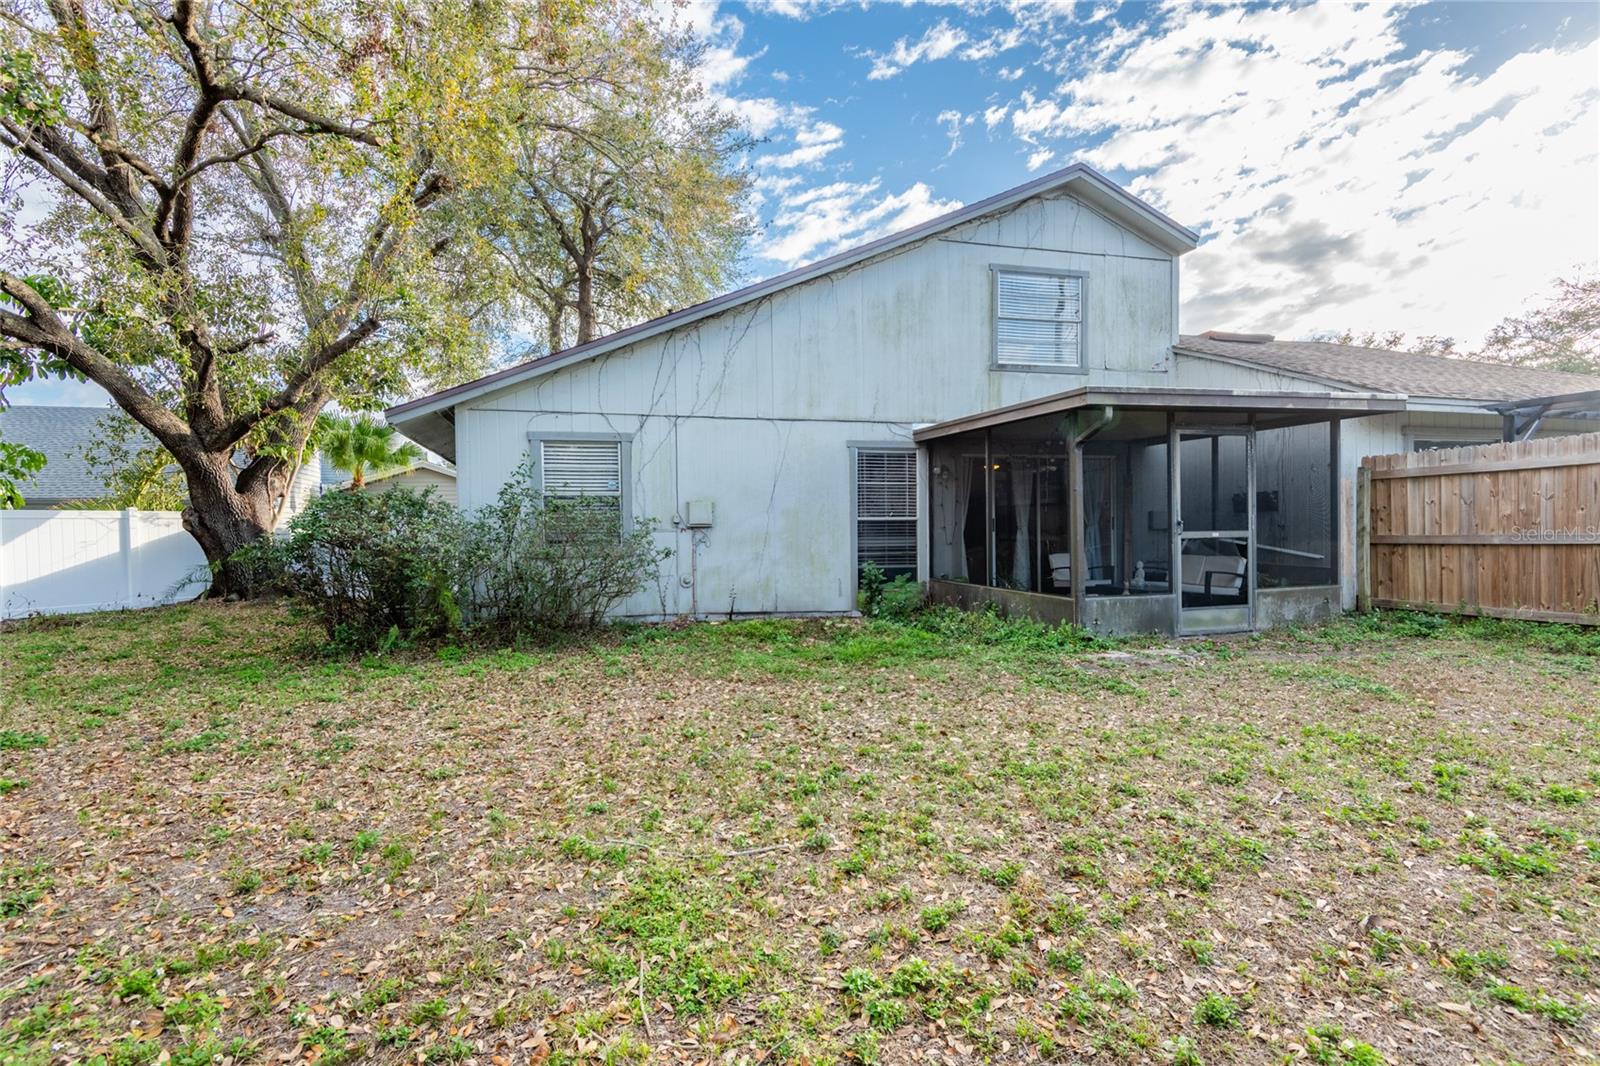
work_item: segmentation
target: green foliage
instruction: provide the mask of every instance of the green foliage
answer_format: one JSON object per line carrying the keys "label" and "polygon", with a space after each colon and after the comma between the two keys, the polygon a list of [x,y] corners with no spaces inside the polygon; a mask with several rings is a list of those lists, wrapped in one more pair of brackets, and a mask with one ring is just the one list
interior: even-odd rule
{"label": "green foliage", "polygon": [[488,201],[482,224],[485,237],[513,265],[512,284],[519,299],[544,325],[544,348],[555,351],[697,302],[736,285],[741,250],[752,229],[746,206],[751,177],[741,163],[749,142],[734,115],[705,92],[696,73],[697,48],[685,35],[625,25],[618,29],[616,45],[631,61],[613,72],[614,93],[607,108],[561,109],[550,116],[551,131],[521,138],[514,172],[500,198]]}
{"label": "green foliage", "polygon": [[7,729],[0,731],[0,751],[7,750],[24,750],[46,746],[48,740],[44,735],[32,732],[24,732]]}
{"label": "green foliage", "polygon": [[1556,289],[1545,304],[1526,314],[1508,316],[1492,329],[1486,339],[1482,356],[1515,364],[1582,374],[1600,374],[1600,275],[1592,271],[1556,281]]}
{"label": "green foliage", "polygon": [[120,414],[109,413],[100,423],[85,456],[91,471],[104,482],[108,491],[106,497],[91,502],[88,506],[110,509],[136,508],[144,510],[181,510],[187,500],[185,481],[171,454],[132,420]]}
{"label": "green foliage", "polygon": [[[616,939],[631,945],[644,958],[645,982],[650,993],[666,997],[679,1014],[699,1015],[741,992],[753,976],[749,961],[729,951],[719,934],[727,901],[714,880],[701,880],[685,870],[662,865],[646,868],[606,905],[600,916],[600,926]],[[637,978],[637,970],[630,957],[616,975],[623,981]]]}
{"label": "green foliage", "polygon": [[925,594],[921,584],[903,573],[890,581],[881,567],[870,559],[860,567],[858,600],[861,612],[868,617],[902,621],[909,619],[921,609],[925,601]]}
{"label": "green foliage", "polygon": [[0,509],[14,509],[24,507],[26,502],[18,487],[19,483],[28,481],[45,466],[46,458],[42,453],[17,443],[0,440]]}
{"label": "green foliage", "polygon": [[1476,639],[1508,651],[1518,647],[1553,653],[1594,657],[1600,655],[1600,627],[1427,613],[1402,610],[1384,610],[1346,616],[1316,631],[1312,639],[1322,643],[1341,645],[1355,642],[1390,641],[1396,638],[1423,639]]}
{"label": "green foliage", "polygon": [[333,466],[349,472],[354,486],[363,486],[367,474],[383,474],[408,468],[423,460],[426,454],[416,445],[399,437],[393,427],[368,417],[344,418],[325,414],[318,417],[314,437],[314,445]]}
{"label": "green foliage", "polygon": [[945,930],[954,918],[964,912],[966,905],[963,900],[953,900],[940,904],[931,905],[922,909],[919,918],[922,927],[929,932],[937,933]]}
{"label": "green foliage", "polygon": [[1215,992],[1208,992],[1198,1003],[1195,1012],[1196,1021],[1204,1025],[1223,1028],[1231,1027],[1236,1023],[1240,1012],[1237,1002],[1227,995]]}
{"label": "green foliage", "polygon": [[469,576],[463,588],[470,590],[470,615],[474,623],[517,636],[549,630],[586,629],[598,625],[613,606],[655,578],[660,565],[672,552],[655,544],[656,524],[646,519],[625,527],[617,497],[583,496],[560,498],[542,496],[531,460],[521,464],[500,490],[495,503],[477,511],[468,530],[470,547]]}
{"label": "green foliage", "polygon": [[382,493],[330,493],[319,497],[291,521],[287,536],[278,541],[260,541],[242,553],[253,569],[274,574],[273,582],[306,607],[336,647],[371,650],[402,639],[438,637],[461,626],[461,593],[467,577],[463,557],[468,541],[468,527],[457,509],[430,491],[419,493],[398,490]]}
{"label": "green foliage", "polygon": [[1320,1066],[1382,1066],[1384,1059],[1371,1045],[1346,1037],[1339,1025],[1325,1024],[1312,1027],[1306,1031],[1305,1044],[1309,1061]]}
{"label": "green foliage", "polygon": [[[24,168],[48,210],[41,219],[4,213],[1,244],[16,252],[0,280],[9,314],[0,320],[0,386],[64,366],[91,378],[156,435],[185,468],[192,522],[223,586],[238,585],[228,556],[272,529],[273,510],[324,404],[362,410],[429,386],[453,383],[482,370],[512,314],[510,269],[475,221],[506,197],[522,148],[568,137],[568,119],[622,113],[652,100],[641,60],[686,47],[662,23],[620,0],[536,3],[501,0],[423,0],[407,5],[352,6],[339,0],[305,0],[292,5],[177,5],[159,13],[127,4],[30,4],[0,20],[0,113],[10,125],[8,162]],[[654,219],[659,243],[670,246],[706,216],[683,212]],[[675,97],[656,110],[663,129],[696,128]],[[7,447],[8,467],[27,458]],[[692,85],[688,55],[677,66]],[[636,173],[654,157],[631,158]]]}

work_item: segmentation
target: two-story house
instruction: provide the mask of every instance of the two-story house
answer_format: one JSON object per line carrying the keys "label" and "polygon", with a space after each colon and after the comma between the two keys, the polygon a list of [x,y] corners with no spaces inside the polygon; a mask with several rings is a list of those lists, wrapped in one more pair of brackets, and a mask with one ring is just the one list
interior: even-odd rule
{"label": "two-story house", "polygon": [[1221,632],[1327,616],[1351,601],[1351,481],[1360,456],[1442,441],[1498,439],[1501,419],[1485,403],[1600,387],[1595,379],[1332,345],[1285,344],[1254,335],[1179,336],[1179,261],[1199,237],[1088,167],[1078,164],[895,235],[617,333],[391,409],[388,419],[409,437],[455,461],[463,509],[491,501],[517,465],[530,457],[545,494],[612,496],[625,523],[650,517],[673,554],[658,582],[621,606],[637,617],[847,613],[855,609],[860,568],[868,562],[927,581],[932,597],[1120,631]]}

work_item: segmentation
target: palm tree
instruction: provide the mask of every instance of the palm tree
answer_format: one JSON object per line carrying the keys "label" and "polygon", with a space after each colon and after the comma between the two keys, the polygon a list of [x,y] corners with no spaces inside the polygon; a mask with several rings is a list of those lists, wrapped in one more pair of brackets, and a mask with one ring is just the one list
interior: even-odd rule
{"label": "palm tree", "polygon": [[323,415],[318,420],[316,443],[323,454],[336,468],[350,471],[352,486],[357,489],[362,487],[367,473],[381,474],[410,467],[425,458],[424,450],[400,437],[392,427],[364,416],[352,419]]}

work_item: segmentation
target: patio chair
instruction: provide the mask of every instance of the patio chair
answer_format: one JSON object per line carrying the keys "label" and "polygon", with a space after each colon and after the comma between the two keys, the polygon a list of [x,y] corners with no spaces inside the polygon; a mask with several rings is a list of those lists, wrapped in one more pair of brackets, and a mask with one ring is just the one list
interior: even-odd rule
{"label": "patio chair", "polygon": [[[1071,553],[1050,553],[1047,557],[1051,572],[1051,582],[1054,589],[1071,591]],[[1105,565],[1089,565],[1085,575],[1085,589],[1101,589],[1110,588],[1114,583],[1115,567],[1106,563]]]}
{"label": "patio chair", "polygon": [[1247,560],[1241,556],[1185,554],[1182,560],[1182,592],[1228,599],[1240,599],[1244,597],[1246,588]]}

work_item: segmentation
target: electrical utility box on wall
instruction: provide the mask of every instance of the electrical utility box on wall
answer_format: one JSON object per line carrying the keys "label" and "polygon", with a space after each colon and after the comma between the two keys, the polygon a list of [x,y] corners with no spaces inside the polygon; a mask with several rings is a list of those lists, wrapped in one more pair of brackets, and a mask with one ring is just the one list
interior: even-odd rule
{"label": "electrical utility box on wall", "polygon": [[714,517],[714,502],[708,499],[690,499],[685,506],[684,527],[691,529],[700,529],[709,528],[713,525]]}

